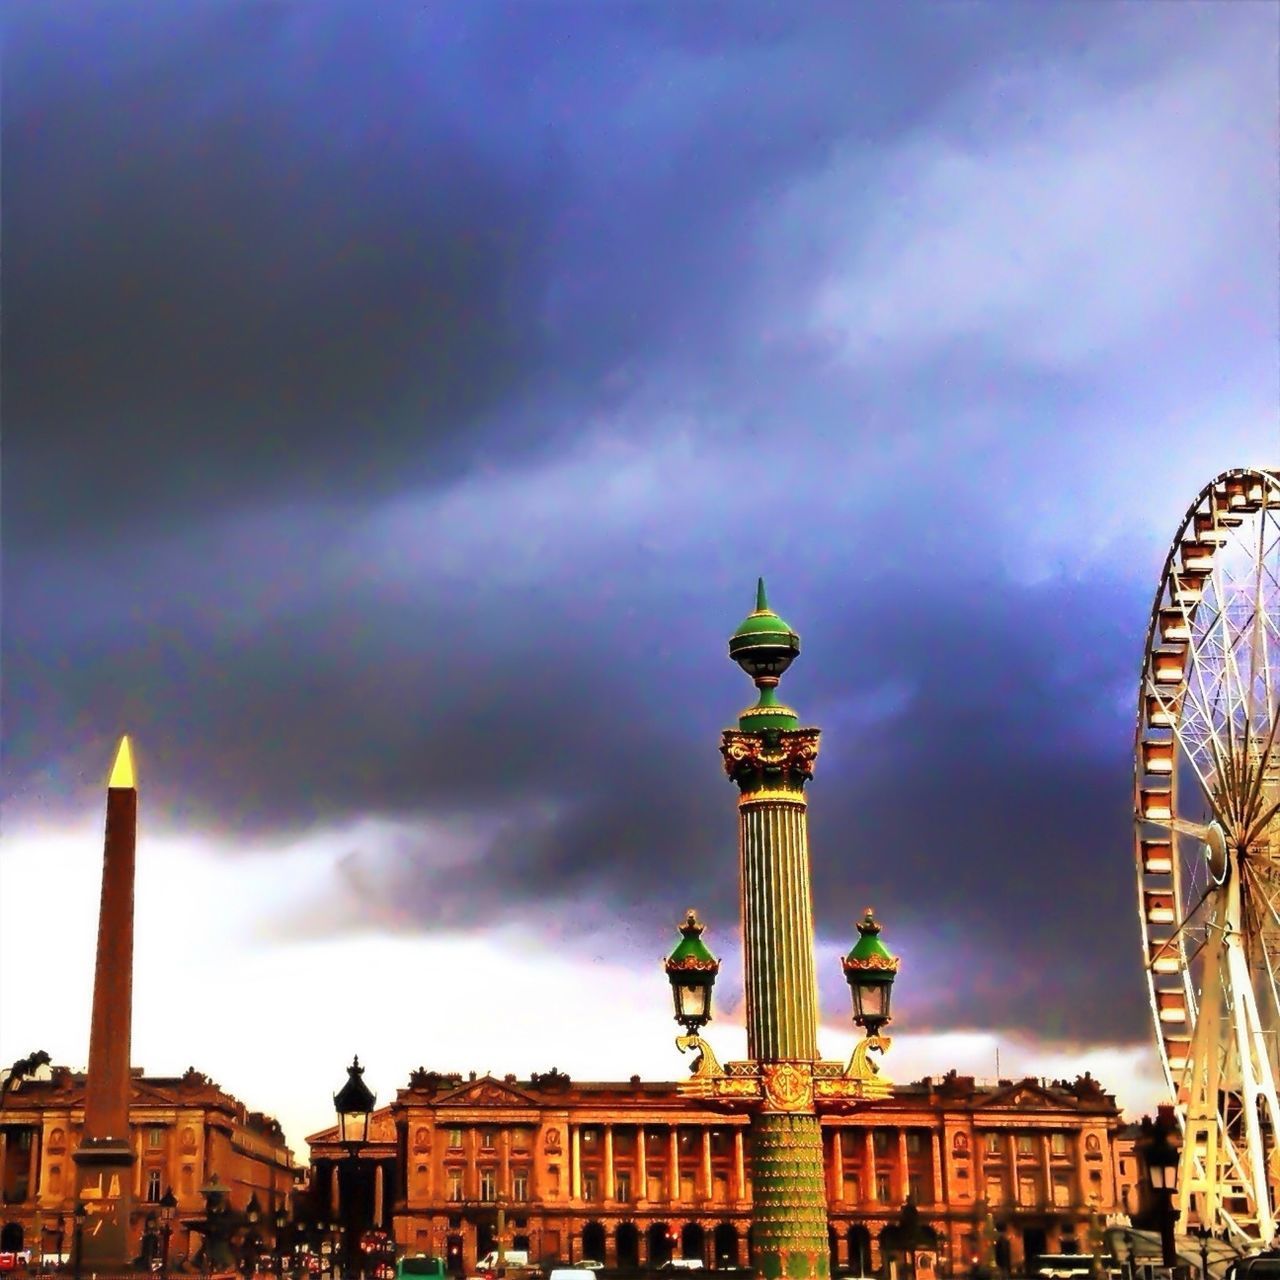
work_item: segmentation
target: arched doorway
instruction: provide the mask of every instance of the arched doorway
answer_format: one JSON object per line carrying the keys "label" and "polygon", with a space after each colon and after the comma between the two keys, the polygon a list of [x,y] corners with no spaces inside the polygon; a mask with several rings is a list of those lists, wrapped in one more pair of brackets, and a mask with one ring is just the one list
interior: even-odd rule
{"label": "arched doorway", "polygon": [[18,1252],[23,1249],[24,1237],[23,1226],[19,1223],[11,1221],[5,1224],[0,1231],[0,1252]]}
{"label": "arched doorway", "polygon": [[739,1238],[737,1229],[732,1223],[722,1222],[715,1229],[713,1237],[714,1255],[714,1266],[718,1268],[723,1267],[737,1267],[739,1263]]}
{"label": "arched doorway", "polygon": [[513,1237],[512,1244],[513,1250],[529,1252],[530,1248],[530,1237],[526,1234],[518,1234]]}
{"label": "arched doorway", "polygon": [[871,1237],[868,1228],[862,1225],[851,1225],[847,1230],[848,1252],[848,1268],[854,1275],[866,1277],[872,1275]]}
{"label": "arched doorway", "polygon": [[456,1234],[451,1234],[446,1239],[446,1267],[451,1274],[458,1275],[464,1274],[463,1246],[463,1236]]}
{"label": "arched doorway", "polygon": [[829,1265],[829,1274],[834,1275],[839,1267],[839,1235],[835,1225],[829,1223],[828,1230]]}
{"label": "arched doorway", "polygon": [[639,1231],[633,1222],[623,1222],[616,1227],[615,1238],[616,1259],[618,1267],[638,1267],[640,1263],[639,1254]]}
{"label": "arched doorway", "polygon": [[646,1233],[647,1253],[647,1265],[656,1268],[669,1261],[672,1255],[672,1243],[669,1225],[665,1222],[652,1224]]}
{"label": "arched doorway", "polygon": [[681,1245],[682,1257],[686,1259],[699,1259],[705,1261],[705,1231],[699,1223],[691,1222],[685,1224],[681,1234]]}
{"label": "arched doorway", "polygon": [[589,1221],[583,1227],[581,1235],[582,1260],[589,1261],[604,1262],[606,1233],[602,1224],[596,1221]]}

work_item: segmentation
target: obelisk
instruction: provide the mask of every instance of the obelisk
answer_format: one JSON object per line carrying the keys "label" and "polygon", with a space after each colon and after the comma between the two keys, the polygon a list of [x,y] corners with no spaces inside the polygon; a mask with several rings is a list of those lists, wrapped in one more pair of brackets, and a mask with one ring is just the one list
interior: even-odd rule
{"label": "obelisk", "polygon": [[128,736],[121,739],[108,785],[102,883],[98,930],[84,1124],[80,1148],[74,1153],[78,1194],[89,1212],[81,1237],[81,1273],[127,1268],[133,1257],[130,1228],[133,1153],[129,1125],[132,979],[137,790]]}
{"label": "obelisk", "polygon": [[753,1248],[755,1271],[766,1280],[818,1280],[829,1275],[828,1221],[821,1135],[814,1103],[814,1064],[817,1058],[817,997],[805,784],[811,776],[818,751],[819,730],[800,727],[796,713],[777,699],[778,682],[800,650],[799,637],[768,605],[763,580],[758,583],[756,607],[730,639],[729,654],[753,680],[760,692],[757,703],[741,713],[737,729],[724,731],[721,748],[728,774],[738,786],[739,841],[748,1057],[759,1065],[762,1105],[752,1117],[753,1175]]}

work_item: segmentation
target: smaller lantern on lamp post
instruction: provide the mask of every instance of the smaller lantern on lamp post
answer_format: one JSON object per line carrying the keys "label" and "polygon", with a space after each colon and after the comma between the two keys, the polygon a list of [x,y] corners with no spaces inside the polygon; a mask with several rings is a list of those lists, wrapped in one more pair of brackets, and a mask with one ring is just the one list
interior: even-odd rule
{"label": "smaller lantern on lamp post", "polygon": [[868,1058],[871,1051],[883,1054],[891,1044],[890,1038],[879,1033],[891,1018],[891,996],[900,961],[888,951],[880,939],[881,928],[869,907],[863,920],[858,923],[859,940],[841,963],[851,993],[854,1023],[864,1029],[864,1037],[854,1046],[845,1075],[860,1082],[860,1087],[880,1097],[889,1086],[879,1077],[879,1067]]}
{"label": "smaller lantern on lamp post", "polygon": [[665,962],[665,967],[672,990],[676,1021],[682,1024],[689,1035],[694,1036],[711,1020],[712,994],[720,963],[710,952],[700,938],[706,927],[698,921],[695,910],[690,909],[680,931],[682,938]]}
{"label": "smaller lantern on lamp post", "polygon": [[1143,1118],[1141,1124],[1141,1148],[1151,1189],[1155,1198],[1160,1230],[1163,1267],[1172,1268],[1178,1265],[1174,1229],[1173,1201],[1176,1188],[1179,1159],[1178,1150],[1170,1140],[1169,1134],[1172,1127],[1172,1107],[1160,1106],[1154,1123],[1148,1116]]}
{"label": "smaller lantern on lamp post", "polygon": [[161,1280],[168,1280],[169,1252],[177,1201],[170,1187],[167,1187],[159,1202],[161,1223]]}
{"label": "smaller lantern on lamp post", "polygon": [[864,1028],[868,1039],[879,1037],[879,1032],[891,1019],[890,1006],[892,989],[900,964],[899,958],[892,955],[880,940],[882,929],[874,917],[872,909],[868,908],[862,921],[858,923],[859,940],[843,960],[842,965],[851,992],[854,1023]]}

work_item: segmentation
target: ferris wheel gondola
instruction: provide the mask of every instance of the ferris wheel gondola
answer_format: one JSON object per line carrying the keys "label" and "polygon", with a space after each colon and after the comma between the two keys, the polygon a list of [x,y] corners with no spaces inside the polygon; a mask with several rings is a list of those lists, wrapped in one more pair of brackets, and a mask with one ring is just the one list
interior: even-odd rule
{"label": "ferris wheel gondola", "polygon": [[1182,1232],[1192,1220],[1224,1231],[1240,1245],[1272,1242],[1277,1232],[1280,1035],[1280,471],[1238,468],[1215,477],[1192,502],[1170,547],[1152,609],[1140,684],[1135,749],[1135,847],[1144,967],[1162,1064],[1183,1130],[1179,1179]]}

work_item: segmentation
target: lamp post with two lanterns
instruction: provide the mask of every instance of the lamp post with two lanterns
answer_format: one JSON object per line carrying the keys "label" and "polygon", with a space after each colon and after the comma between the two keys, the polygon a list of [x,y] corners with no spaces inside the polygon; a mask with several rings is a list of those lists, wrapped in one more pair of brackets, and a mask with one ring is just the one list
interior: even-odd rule
{"label": "lamp post with two lanterns", "polygon": [[696,1051],[690,1078],[680,1084],[681,1094],[750,1110],[755,1189],[752,1226],[753,1264],[765,1280],[826,1280],[831,1266],[819,1107],[889,1097],[890,1086],[868,1054],[883,1054],[891,1042],[880,1033],[890,1019],[890,995],[900,962],[880,942],[880,926],[869,909],[858,927],[859,941],[842,962],[853,1000],[855,1022],[865,1033],[847,1064],[821,1060],[817,1047],[817,997],[805,785],[812,777],[820,730],[800,727],[796,713],[777,699],[778,683],[799,652],[799,637],[768,605],[762,579],[757,588],[756,607],[729,639],[729,655],[755,683],[760,697],[722,737],[721,750],[727,775],[738,786],[739,842],[748,1060],[721,1065],[700,1032],[711,1019],[711,996],[719,964],[700,938],[705,929],[691,910],[680,930],[682,938],[664,964],[683,1033],[675,1042],[682,1052]]}

